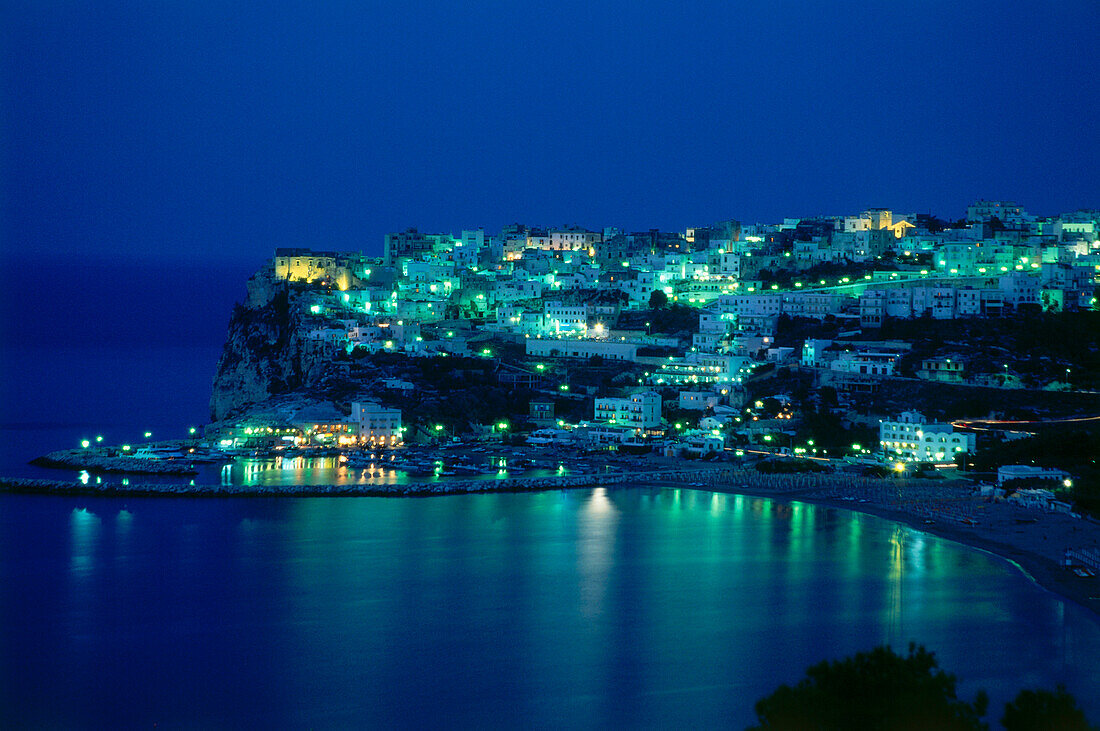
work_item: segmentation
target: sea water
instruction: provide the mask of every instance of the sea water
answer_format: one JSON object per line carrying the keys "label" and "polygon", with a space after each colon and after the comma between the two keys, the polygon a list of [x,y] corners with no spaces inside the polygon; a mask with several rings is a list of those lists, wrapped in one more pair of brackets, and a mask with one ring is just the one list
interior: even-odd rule
{"label": "sea water", "polygon": [[1018,689],[1064,682],[1096,721],[1100,715],[1100,626],[1094,616],[1035,585],[1007,562],[889,521],[836,509],[735,495],[644,487],[421,498],[194,499],[173,498],[116,499],[0,495],[0,724],[9,726],[386,727],[436,724],[489,726],[743,726],[753,721],[752,704],[783,682],[796,682],[808,665],[887,643],[902,650],[913,640],[936,652],[942,667],[958,675],[963,698],[985,687],[995,716]]}

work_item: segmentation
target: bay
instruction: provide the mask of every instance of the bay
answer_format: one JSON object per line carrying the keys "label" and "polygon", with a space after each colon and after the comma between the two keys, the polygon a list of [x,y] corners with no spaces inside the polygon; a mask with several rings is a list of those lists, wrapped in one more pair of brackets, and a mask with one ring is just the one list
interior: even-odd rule
{"label": "bay", "polygon": [[1020,687],[1065,683],[1094,719],[1100,717],[1100,626],[1094,616],[1038,587],[1001,559],[884,520],[832,508],[710,492],[639,487],[412,499],[106,499],[3,495],[0,505],[0,725],[116,728],[157,725],[215,728],[250,726],[395,727],[434,725],[596,727],[743,726],[751,722],[753,702],[784,682],[795,682],[809,664],[888,642],[900,650],[913,640],[935,651],[943,667],[958,675],[964,698],[983,687],[991,693],[994,717]]}

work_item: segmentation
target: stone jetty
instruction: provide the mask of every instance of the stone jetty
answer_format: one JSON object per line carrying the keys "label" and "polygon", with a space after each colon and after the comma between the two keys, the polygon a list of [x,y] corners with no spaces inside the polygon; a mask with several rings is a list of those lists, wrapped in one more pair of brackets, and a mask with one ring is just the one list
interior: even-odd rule
{"label": "stone jetty", "polygon": [[192,463],[181,460],[150,459],[132,456],[114,456],[87,450],[58,450],[32,460],[31,464],[44,467],[84,470],[94,474],[107,474],[190,475],[199,474]]}
{"label": "stone jetty", "polygon": [[526,492],[601,486],[630,485],[653,482],[699,483],[700,487],[734,482],[740,470],[715,469],[711,470],[669,470],[528,478],[515,478],[480,480],[448,480],[394,484],[290,485],[240,485],[145,483],[89,482],[15,478],[0,478],[0,491],[10,492],[113,496],[189,496],[232,497],[327,496],[381,496],[404,497],[501,492]]}

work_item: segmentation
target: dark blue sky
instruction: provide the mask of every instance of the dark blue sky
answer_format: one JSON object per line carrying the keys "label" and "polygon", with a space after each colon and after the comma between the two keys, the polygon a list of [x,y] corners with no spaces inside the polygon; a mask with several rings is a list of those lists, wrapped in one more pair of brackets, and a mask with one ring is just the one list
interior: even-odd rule
{"label": "dark blue sky", "polygon": [[431,231],[513,222],[676,229],[731,217],[747,221],[858,210],[876,204],[955,217],[977,196],[1014,198],[1041,215],[1100,204],[1099,2],[947,2],[540,2],[328,3],[126,2],[28,0],[2,10],[2,248],[11,251],[170,260],[194,256],[257,262],[275,246],[296,245],[380,252],[383,233],[412,225]]}

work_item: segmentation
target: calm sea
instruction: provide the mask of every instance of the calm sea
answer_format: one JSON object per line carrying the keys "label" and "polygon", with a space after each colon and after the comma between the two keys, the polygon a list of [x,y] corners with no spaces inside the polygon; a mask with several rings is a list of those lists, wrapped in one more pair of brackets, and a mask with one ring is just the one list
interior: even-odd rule
{"label": "calm sea", "polygon": [[783,682],[794,682],[807,665],[888,642],[900,648],[913,639],[936,651],[943,667],[959,675],[964,696],[986,687],[997,710],[1019,687],[1063,683],[1100,719],[1100,626],[1091,615],[1037,587],[1003,561],[889,522],[833,509],[704,492],[636,488],[406,499],[84,499],[0,495],[0,723],[11,727],[416,727],[432,725],[499,727],[742,727],[752,720],[752,703]]}

